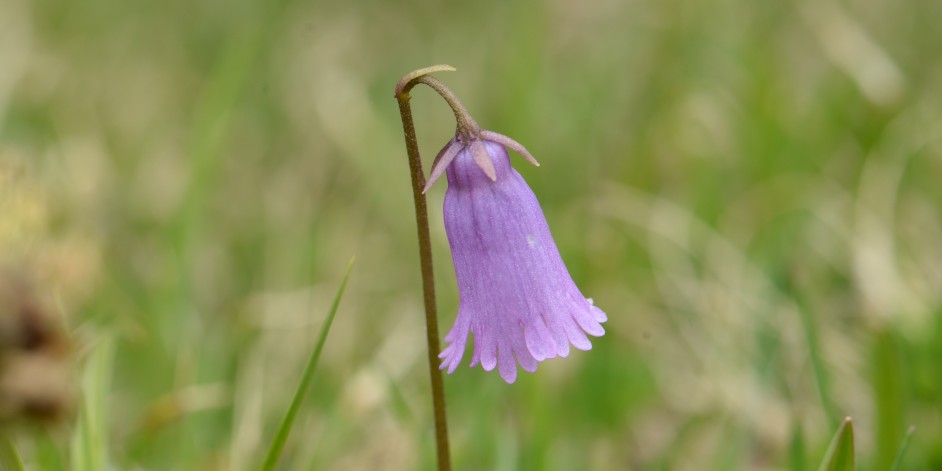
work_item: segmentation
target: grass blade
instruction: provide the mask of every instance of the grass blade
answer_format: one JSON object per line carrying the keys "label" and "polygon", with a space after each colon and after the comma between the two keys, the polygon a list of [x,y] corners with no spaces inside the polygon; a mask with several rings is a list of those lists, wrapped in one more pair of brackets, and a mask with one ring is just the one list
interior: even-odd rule
{"label": "grass blade", "polygon": [[355,259],[351,259],[320,332],[316,345],[310,357],[301,380],[290,405],[280,425],[261,469],[265,471],[274,470],[279,459],[302,401],[312,380],[315,369],[332,323],[344,291]]}
{"label": "grass blade", "polygon": [[109,336],[105,336],[94,349],[87,360],[82,376],[81,400],[78,423],[72,438],[71,449],[72,469],[76,471],[98,471],[106,469],[107,455],[106,412],[114,352],[114,340]]}
{"label": "grass blade", "polygon": [[882,470],[891,469],[907,424],[905,415],[906,401],[906,385],[911,383],[905,376],[904,360],[898,336],[894,331],[887,329],[881,332],[876,333],[872,350],[873,377],[872,381],[876,412],[875,443],[876,451],[873,461],[873,469]]}
{"label": "grass blade", "polygon": [[855,471],[854,442],[853,428],[851,418],[847,417],[838,429],[827,450],[824,459],[819,467],[819,471]]}
{"label": "grass blade", "polygon": [[21,459],[11,439],[5,435],[0,435],[0,469],[11,471],[25,471],[25,468]]}
{"label": "grass blade", "polygon": [[801,425],[798,423],[793,426],[792,434],[789,446],[789,471],[805,471],[808,469],[807,464],[804,439]]}
{"label": "grass blade", "polygon": [[906,434],[903,439],[902,443],[894,461],[891,471],[899,471],[905,452],[908,448],[911,437],[915,431],[915,426],[910,426]]}

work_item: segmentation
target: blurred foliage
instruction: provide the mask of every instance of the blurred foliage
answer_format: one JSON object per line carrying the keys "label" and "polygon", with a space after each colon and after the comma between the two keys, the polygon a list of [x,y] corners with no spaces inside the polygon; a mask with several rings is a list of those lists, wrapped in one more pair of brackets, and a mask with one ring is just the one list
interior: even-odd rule
{"label": "blurred foliage", "polygon": [[[112,378],[94,400],[105,423],[101,446],[114,469],[252,469],[258,465],[298,382],[311,345],[350,256],[360,261],[318,367],[318,375],[287,444],[282,469],[431,469],[434,462],[415,233],[405,154],[392,87],[402,74],[416,68],[446,62],[459,70],[442,76],[482,126],[513,137],[531,150],[543,167],[518,166],[541,200],[564,259],[579,285],[611,318],[591,351],[547,362],[509,387],[495,374],[462,367],[446,379],[455,469],[814,469],[843,417],[854,416],[858,465],[864,470],[888,470],[910,424],[917,426],[901,469],[942,469],[942,263],[942,142],[942,59],[942,1],[644,1],[396,2],[0,0],[0,261],[29,266],[63,312],[80,347],[80,362],[103,337],[115,339]],[[58,431],[19,430],[14,439],[28,469],[66,469],[72,424]],[[430,90],[417,90],[412,101],[426,166],[453,130],[450,112]],[[452,321],[458,299],[439,208],[444,184],[429,192],[442,328]]]}
{"label": "blurred foliage", "polygon": [[839,427],[828,448],[824,458],[819,468],[819,471],[856,471],[853,427],[851,419],[847,418]]}

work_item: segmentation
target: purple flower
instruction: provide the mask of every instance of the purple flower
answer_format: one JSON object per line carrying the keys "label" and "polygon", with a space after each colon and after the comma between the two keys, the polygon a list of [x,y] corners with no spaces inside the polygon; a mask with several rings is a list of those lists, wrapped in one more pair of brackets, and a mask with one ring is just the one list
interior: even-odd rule
{"label": "purple flower", "polygon": [[560,256],[536,197],[521,176],[511,167],[506,147],[513,149],[538,166],[532,156],[519,144],[507,137],[483,130],[478,138],[456,137],[445,146],[436,158],[426,189],[445,172],[449,183],[444,202],[444,222],[452,252],[460,296],[460,306],[454,326],[445,338],[448,345],[439,356],[442,360],[440,368],[452,373],[463,357],[469,332],[475,336],[471,367],[480,363],[486,372],[498,367],[500,375],[507,383],[513,383],[517,375],[517,362],[526,371],[535,372],[538,362],[550,358],[568,356],[570,343],[578,349],[588,350],[592,347],[586,335],[601,336],[607,316],[581,293],[574,283]]}

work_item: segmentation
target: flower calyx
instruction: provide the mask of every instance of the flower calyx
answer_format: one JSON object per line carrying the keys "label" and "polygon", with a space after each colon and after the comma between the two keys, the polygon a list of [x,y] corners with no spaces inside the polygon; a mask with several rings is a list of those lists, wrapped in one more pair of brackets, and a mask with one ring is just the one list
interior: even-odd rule
{"label": "flower calyx", "polygon": [[463,127],[460,121],[455,137],[450,140],[440,151],[432,163],[432,168],[422,194],[426,193],[431,187],[444,173],[459,153],[466,150],[470,152],[475,162],[491,181],[497,181],[497,174],[484,142],[489,141],[499,144],[521,155],[530,163],[535,166],[541,166],[538,162],[524,146],[511,138],[495,132],[468,126]]}

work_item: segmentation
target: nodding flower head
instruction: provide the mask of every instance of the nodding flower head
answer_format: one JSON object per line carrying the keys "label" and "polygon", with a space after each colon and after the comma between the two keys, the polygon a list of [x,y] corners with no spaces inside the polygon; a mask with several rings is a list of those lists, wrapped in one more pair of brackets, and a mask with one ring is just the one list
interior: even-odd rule
{"label": "nodding flower head", "polygon": [[517,151],[535,165],[536,161],[524,147],[506,136],[487,131],[480,131],[472,135],[460,133],[445,146],[436,158],[425,191],[445,172],[449,183],[444,202],[444,220],[458,282],[460,304],[455,324],[445,338],[448,345],[439,356],[442,360],[440,368],[452,374],[463,357],[469,333],[474,335],[474,348],[470,366],[480,364],[486,372],[498,367],[500,376],[509,384],[516,380],[518,363],[525,371],[535,372],[538,362],[551,358],[568,356],[570,344],[581,350],[592,349],[586,334],[601,337],[607,316],[581,293],[574,283],[560,256],[536,197],[519,173],[510,166],[507,148]]}

